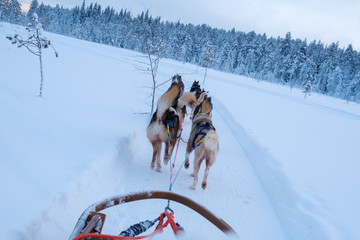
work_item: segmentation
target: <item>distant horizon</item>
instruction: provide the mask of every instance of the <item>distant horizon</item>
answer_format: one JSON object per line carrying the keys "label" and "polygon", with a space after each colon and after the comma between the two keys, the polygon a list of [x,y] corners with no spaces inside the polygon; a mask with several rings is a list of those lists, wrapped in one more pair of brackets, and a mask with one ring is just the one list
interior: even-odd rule
{"label": "distant horizon", "polygon": [[[318,0],[315,4],[310,7],[305,8],[303,3],[284,3],[280,0],[275,3],[269,3],[258,0],[252,1],[244,10],[244,4],[245,0],[240,3],[236,2],[233,8],[229,6],[232,0],[225,0],[223,7],[216,2],[212,1],[205,6],[201,5],[202,0],[198,0],[193,3],[194,8],[189,9],[185,2],[170,5],[164,0],[158,0],[149,5],[148,1],[140,0],[122,1],[121,3],[108,0],[99,0],[95,1],[85,1],[86,6],[96,3],[102,6],[103,9],[109,6],[113,8],[118,12],[122,9],[126,9],[134,16],[148,10],[151,15],[155,17],[160,17],[165,21],[175,22],[180,21],[181,23],[198,25],[205,24],[213,28],[223,29],[228,31],[234,28],[236,31],[247,32],[255,31],[258,34],[266,34],[266,36],[275,38],[279,37],[284,38],[287,32],[291,33],[293,39],[298,39],[305,40],[309,43],[314,41],[323,43],[328,46],[334,43],[345,49],[351,44],[354,50],[360,51],[360,33],[355,29],[359,29],[360,21],[360,16],[351,18],[351,14],[355,10],[350,5],[343,4],[336,10],[336,1],[330,1],[328,5],[324,6],[320,4],[322,0]],[[42,1],[38,0],[40,5],[42,3],[54,7],[57,5],[70,9],[76,6],[81,6],[83,0],[70,1],[66,0],[48,0]],[[18,0],[22,5],[22,9],[25,13],[29,9],[31,0]],[[317,12],[317,8],[323,8],[327,11],[321,13]],[[352,4],[360,7],[360,3],[353,2]],[[201,8],[201,14],[195,10]],[[352,2],[352,0],[344,0],[347,2]],[[174,8],[179,8],[176,12]],[[162,6],[159,2],[163,2]]]}

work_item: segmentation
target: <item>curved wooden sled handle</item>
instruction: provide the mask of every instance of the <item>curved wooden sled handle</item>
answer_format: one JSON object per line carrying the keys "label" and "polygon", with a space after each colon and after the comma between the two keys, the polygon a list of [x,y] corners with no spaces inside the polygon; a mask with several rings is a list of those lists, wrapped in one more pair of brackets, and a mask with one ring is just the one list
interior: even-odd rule
{"label": "curved wooden sled handle", "polygon": [[152,199],[165,199],[177,202],[190,208],[205,218],[227,235],[238,237],[237,233],[232,229],[230,225],[220,218],[217,217],[213,214],[207,209],[203,206],[195,202],[188,198],[171,192],[157,191],[146,191],[144,192],[134,193],[126,195],[110,197],[94,204],[88,207],[83,213],[76,224],[72,233],[69,240],[71,240],[81,234],[85,226],[89,216],[111,207],[125,203],[141,200]]}

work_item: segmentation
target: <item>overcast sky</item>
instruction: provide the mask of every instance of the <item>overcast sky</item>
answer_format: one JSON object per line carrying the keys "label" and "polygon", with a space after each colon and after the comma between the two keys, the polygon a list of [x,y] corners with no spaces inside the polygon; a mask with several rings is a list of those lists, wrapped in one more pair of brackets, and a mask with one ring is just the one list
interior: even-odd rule
{"label": "overcast sky", "polygon": [[[140,12],[149,9],[152,16],[161,16],[162,20],[179,21],[185,23],[202,24],[204,23],[212,27],[221,28],[228,30],[234,28],[238,31],[242,31],[246,32],[253,31],[260,34],[265,33],[269,36],[278,37],[278,36],[285,37],[286,32],[291,32],[293,38],[307,39],[308,43],[313,40],[321,40],[324,44],[329,44],[333,42],[339,42],[341,47],[346,47],[351,43],[356,50],[360,51],[360,0],[216,0],[179,0],[175,1],[171,0],[94,0],[104,8],[107,6],[111,6],[118,10],[122,8],[129,9],[134,16]],[[54,6],[57,4],[70,8],[76,5],[81,6],[83,0],[45,0],[42,2]],[[30,4],[31,0],[19,0],[20,3]],[[92,1],[86,0],[87,7]],[[38,0],[40,4],[42,0]]]}

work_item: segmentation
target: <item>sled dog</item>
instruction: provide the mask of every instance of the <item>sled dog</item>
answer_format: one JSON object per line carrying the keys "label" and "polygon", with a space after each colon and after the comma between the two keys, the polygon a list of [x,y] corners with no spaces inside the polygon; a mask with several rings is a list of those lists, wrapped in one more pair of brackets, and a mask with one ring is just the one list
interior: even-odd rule
{"label": "sled dog", "polygon": [[[180,123],[184,117],[185,113],[185,108],[180,109],[178,106],[178,101],[183,93],[184,89],[184,85],[182,79],[180,75],[175,75],[172,79],[172,83],[168,90],[160,97],[157,103],[157,108],[147,128],[147,136],[153,147],[153,154],[151,163],[150,168],[154,169],[156,163],[156,171],[161,172],[161,164],[160,157],[162,145],[163,141],[165,143],[164,164],[167,165],[174,148],[180,127]],[[170,144],[168,143],[170,138]],[[170,149],[170,155],[169,152],[169,147]]]}
{"label": "sled dog", "polygon": [[194,177],[193,184],[191,188],[195,190],[198,179],[198,173],[202,162],[204,159],[206,163],[206,167],[201,187],[205,190],[207,186],[207,180],[209,172],[210,167],[215,163],[216,159],[219,149],[219,138],[215,128],[212,123],[211,113],[213,106],[211,102],[211,98],[206,97],[195,109],[194,112],[192,127],[191,131],[187,145],[185,158],[187,158],[185,162],[185,168],[188,169],[190,164],[188,157],[191,152],[195,149],[194,163],[194,172],[190,175]]}
{"label": "sled dog", "polygon": [[182,107],[187,106],[191,108],[191,115],[193,114],[194,110],[204,99],[207,95],[207,93],[203,90],[201,90],[200,86],[198,81],[194,81],[192,86],[189,92],[183,94],[179,99],[178,104],[180,108],[184,108]]}

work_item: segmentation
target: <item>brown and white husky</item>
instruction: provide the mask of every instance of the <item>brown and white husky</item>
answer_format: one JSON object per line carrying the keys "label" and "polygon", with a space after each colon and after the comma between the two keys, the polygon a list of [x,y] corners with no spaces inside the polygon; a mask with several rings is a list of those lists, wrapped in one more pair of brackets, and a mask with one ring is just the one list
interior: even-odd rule
{"label": "brown and white husky", "polygon": [[190,175],[194,177],[193,184],[191,188],[195,190],[198,179],[198,174],[202,161],[205,160],[206,166],[204,177],[202,183],[202,188],[205,190],[207,186],[207,180],[209,172],[210,167],[215,163],[216,159],[219,149],[219,138],[215,128],[212,123],[211,115],[212,107],[211,98],[205,98],[196,108],[194,112],[192,127],[189,139],[187,143],[185,169],[189,168],[189,161],[188,157],[191,152],[195,149],[194,165],[194,172]]}
{"label": "brown and white husky", "polygon": [[[172,83],[168,90],[159,98],[156,111],[153,115],[150,123],[147,128],[147,136],[153,147],[153,155],[150,167],[154,169],[156,162],[156,171],[161,172],[161,164],[160,157],[162,145],[163,141],[165,143],[164,164],[167,165],[174,148],[177,138],[180,127],[180,124],[184,117],[185,113],[185,108],[180,109],[178,106],[178,101],[183,93],[184,89],[184,85],[180,75],[175,75],[172,79]],[[169,142],[169,137],[170,139],[170,145]],[[169,152],[169,147],[170,149],[170,155]]]}
{"label": "brown and white husky", "polygon": [[201,90],[199,83],[199,81],[194,81],[191,88],[189,92],[184,93],[179,99],[178,104],[180,108],[184,108],[182,107],[187,106],[191,108],[191,115],[193,114],[194,110],[204,99],[207,95],[207,93],[203,90]]}

